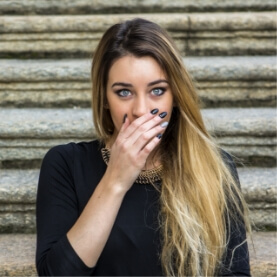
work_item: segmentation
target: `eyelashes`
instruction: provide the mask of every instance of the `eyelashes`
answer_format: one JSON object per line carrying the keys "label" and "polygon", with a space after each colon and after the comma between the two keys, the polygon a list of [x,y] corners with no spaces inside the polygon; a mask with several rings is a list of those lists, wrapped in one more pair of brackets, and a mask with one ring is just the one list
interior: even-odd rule
{"label": "eyelashes", "polygon": [[155,88],[150,92],[154,92],[152,93],[156,96],[160,96],[163,95],[166,90],[165,88]]}
{"label": "eyelashes", "polygon": [[[128,97],[132,95],[132,92],[130,90],[124,89],[119,89],[121,90],[116,90],[115,92],[118,96],[123,98]],[[159,88],[155,88],[150,91],[151,94],[155,96],[159,96],[163,95],[166,91],[166,88],[158,87]]]}
{"label": "eyelashes", "polygon": [[117,90],[116,93],[118,96],[123,97],[127,97],[132,94],[131,93],[130,91],[125,89],[120,89],[122,90]]}

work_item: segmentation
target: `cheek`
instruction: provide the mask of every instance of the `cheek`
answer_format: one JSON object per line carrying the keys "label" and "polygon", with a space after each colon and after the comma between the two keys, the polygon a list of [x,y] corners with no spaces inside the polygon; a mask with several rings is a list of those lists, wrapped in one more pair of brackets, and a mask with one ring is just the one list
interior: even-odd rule
{"label": "cheek", "polygon": [[160,106],[160,112],[166,111],[168,114],[170,116],[172,112],[173,106],[173,101],[172,97],[167,97]]}
{"label": "cheek", "polygon": [[111,116],[113,121],[114,121],[115,125],[117,125],[119,121],[119,119],[121,116],[121,112],[115,109],[110,109]]}
{"label": "cheek", "polygon": [[171,117],[174,105],[173,104],[173,100],[171,97],[169,100],[168,98],[167,106],[166,104],[165,108],[168,113],[168,115],[167,120],[169,121]]}
{"label": "cheek", "polygon": [[113,123],[114,124],[116,129],[118,128],[118,123],[121,112],[117,105],[113,104],[115,103],[115,101],[109,91],[107,94],[107,109],[108,109],[112,119]]}
{"label": "cheek", "polygon": [[123,122],[123,118],[126,113],[124,110],[120,109],[120,106],[117,107],[113,106],[114,107],[110,107],[110,112],[113,123],[115,127],[116,131],[119,131],[121,127]]}

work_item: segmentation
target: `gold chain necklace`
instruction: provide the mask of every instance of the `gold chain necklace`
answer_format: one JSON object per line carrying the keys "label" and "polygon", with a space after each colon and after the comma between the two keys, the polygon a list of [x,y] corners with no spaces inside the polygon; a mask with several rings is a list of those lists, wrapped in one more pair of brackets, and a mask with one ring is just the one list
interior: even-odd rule
{"label": "gold chain necklace", "polygon": [[[162,173],[163,169],[162,165],[159,166],[153,169],[147,170],[142,170],[135,182],[135,183],[144,184],[151,184],[155,182],[163,180],[162,179]],[[101,151],[104,162],[108,165],[108,164],[110,157],[110,149],[106,148],[102,148]]]}

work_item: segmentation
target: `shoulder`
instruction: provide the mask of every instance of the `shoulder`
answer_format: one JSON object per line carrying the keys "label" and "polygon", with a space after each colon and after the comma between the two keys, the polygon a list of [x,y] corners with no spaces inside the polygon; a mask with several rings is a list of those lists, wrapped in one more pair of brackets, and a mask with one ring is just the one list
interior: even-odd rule
{"label": "shoulder", "polygon": [[51,148],[50,149],[46,154],[45,157],[50,156],[55,156],[59,155],[66,156],[72,156],[72,155],[88,151],[99,151],[101,147],[101,144],[99,140],[92,140],[94,141],[86,142],[78,142],[80,143],[71,142],[67,144],[58,145]]}
{"label": "shoulder", "polygon": [[234,161],[232,157],[229,153],[222,149],[220,149],[220,153],[223,160],[226,164],[234,164]]}
{"label": "shoulder", "polygon": [[74,162],[75,159],[83,159],[87,156],[91,157],[93,155],[97,156],[95,154],[100,153],[101,145],[100,141],[98,140],[92,140],[94,141],[86,142],[81,142],[77,143],[73,142],[66,144],[58,145],[53,147],[48,151],[43,159],[43,164],[47,163],[47,164],[51,163],[52,164],[63,164],[67,166],[71,166]]}
{"label": "shoulder", "polygon": [[239,177],[235,162],[232,155],[222,149],[220,149],[220,151],[222,159],[226,166],[233,178],[238,188],[241,189],[241,186]]}
{"label": "shoulder", "polygon": [[231,172],[232,173],[236,172],[237,170],[236,168],[236,164],[232,155],[224,150],[222,149],[220,149],[220,153],[223,161],[229,169]]}

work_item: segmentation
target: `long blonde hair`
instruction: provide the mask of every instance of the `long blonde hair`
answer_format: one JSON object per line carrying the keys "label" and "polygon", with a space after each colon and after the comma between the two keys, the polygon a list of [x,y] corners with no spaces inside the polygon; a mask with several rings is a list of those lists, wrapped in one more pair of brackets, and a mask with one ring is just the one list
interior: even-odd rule
{"label": "long blonde hair", "polygon": [[160,145],[161,161],[164,169],[162,185],[160,191],[160,224],[162,240],[161,262],[165,275],[174,276],[214,276],[225,254],[230,234],[228,230],[232,223],[249,225],[245,214],[247,207],[234,178],[230,172],[230,168],[223,158],[224,155],[205,128],[198,103],[198,98],[192,80],[184,66],[181,56],[174,43],[165,31],[155,23],[142,19],[136,19],[115,24],[105,32],[94,54],[91,76],[93,85],[92,96],[92,104],[95,129],[100,139],[107,142],[115,129],[108,109],[105,109],[106,99],[106,87],[109,69],[116,60],[129,54],[139,57],[150,56],[157,61],[166,74],[173,94],[175,104],[168,127],[164,134]]}

